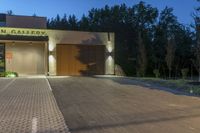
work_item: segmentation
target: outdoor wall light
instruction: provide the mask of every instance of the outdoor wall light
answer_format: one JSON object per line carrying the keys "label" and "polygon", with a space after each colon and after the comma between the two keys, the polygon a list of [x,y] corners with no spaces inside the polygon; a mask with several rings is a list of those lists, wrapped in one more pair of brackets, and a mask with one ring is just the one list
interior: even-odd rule
{"label": "outdoor wall light", "polygon": [[49,55],[53,55],[55,53],[53,51],[49,51]]}
{"label": "outdoor wall light", "polygon": [[107,45],[107,50],[106,55],[107,57],[111,56],[112,58],[114,55],[113,48],[110,44],[108,47]]}
{"label": "outdoor wall light", "polygon": [[109,56],[108,59],[109,62],[113,61],[112,60],[112,56]]}
{"label": "outdoor wall light", "polygon": [[114,54],[113,52],[106,52],[105,56],[106,54],[106,58],[107,57],[111,56],[112,58]]}
{"label": "outdoor wall light", "polygon": [[111,42],[110,33],[108,32],[107,36],[108,34],[108,43],[111,44]]}
{"label": "outdoor wall light", "polygon": [[53,55],[49,55],[49,62],[53,62],[54,60],[54,59]]}
{"label": "outdoor wall light", "polygon": [[48,47],[49,51],[53,51],[53,49],[54,49],[52,45],[49,45],[49,49]]}
{"label": "outdoor wall light", "polygon": [[55,46],[54,46],[52,41],[50,41],[48,47],[49,51],[53,51],[55,48]]}
{"label": "outdoor wall light", "polygon": [[108,49],[108,51],[110,54],[113,50],[112,46],[108,46],[107,51]]}
{"label": "outdoor wall light", "polygon": [[107,44],[108,42],[107,46],[107,50],[110,56],[112,54],[113,50],[112,44],[110,36],[110,35],[109,31],[107,35],[108,35],[108,40]]}

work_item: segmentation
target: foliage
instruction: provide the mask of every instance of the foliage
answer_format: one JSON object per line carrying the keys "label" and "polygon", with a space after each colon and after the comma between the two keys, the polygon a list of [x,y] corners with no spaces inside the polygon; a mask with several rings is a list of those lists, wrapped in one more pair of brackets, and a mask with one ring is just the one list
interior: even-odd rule
{"label": "foliage", "polygon": [[165,58],[169,72],[169,78],[171,78],[172,65],[173,65],[175,53],[175,44],[174,39],[170,39],[169,41],[168,39],[168,43],[166,47],[167,55],[166,53],[166,58]]}
{"label": "foliage", "polygon": [[8,10],[7,13],[9,15],[14,15],[13,11],[12,10]]}
{"label": "foliage", "polygon": [[195,67],[199,74],[199,82],[200,80],[200,11],[198,7],[196,10],[196,14],[194,15],[195,27],[196,32],[195,35],[195,41],[194,50],[194,54],[195,58],[192,60]]}
{"label": "foliage", "polygon": [[157,78],[135,78],[135,80],[142,81],[141,83],[144,84],[148,83],[149,84],[152,86],[156,86],[169,88],[173,90],[177,90],[177,91],[186,93],[187,94],[200,95],[200,85],[194,85],[190,84],[190,81],[188,80],[184,80],[180,79],[176,80],[165,80]]}
{"label": "foliage", "polygon": [[4,77],[5,75],[5,73],[4,72],[0,72],[0,77]]}
{"label": "foliage", "polygon": [[182,75],[182,79],[186,79],[188,75],[189,69],[187,68],[185,68],[181,70]]}
{"label": "foliage", "polygon": [[138,69],[140,76],[143,76],[144,78],[145,75],[147,64],[146,49],[142,39],[141,33],[139,33],[138,42],[138,47],[139,51],[138,56]]}
{"label": "foliage", "polygon": [[8,72],[5,72],[4,76],[7,77],[18,77],[18,73],[16,72],[6,71]]}
{"label": "foliage", "polygon": [[4,67],[5,63],[3,60],[0,60],[0,67]]}
{"label": "foliage", "polygon": [[153,72],[156,78],[159,78],[160,77],[160,73],[159,69],[154,69]]}
{"label": "foliage", "polygon": [[[177,77],[181,76],[181,69],[185,68],[194,69],[194,65],[191,66],[192,62],[192,59],[195,60],[194,48],[196,32],[191,31],[191,27],[181,24],[176,17],[173,12],[173,8],[166,7],[160,12],[157,8],[143,2],[139,2],[139,3],[129,7],[125,4],[119,5],[115,5],[110,7],[106,5],[104,8],[94,8],[89,11],[87,15],[83,15],[79,21],[74,15],[67,16],[65,13],[62,17],[58,15],[54,18],[49,19],[47,25],[49,29],[72,30],[90,31],[101,32],[115,32],[115,60],[116,64],[120,65],[126,74],[126,75],[131,76],[139,75],[142,76],[154,76],[153,69],[160,69],[160,77],[167,77],[166,73],[170,69],[170,74],[168,75],[173,75]],[[197,71],[194,71],[194,74],[197,74]],[[171,52],[174,55],[170,55]]]}

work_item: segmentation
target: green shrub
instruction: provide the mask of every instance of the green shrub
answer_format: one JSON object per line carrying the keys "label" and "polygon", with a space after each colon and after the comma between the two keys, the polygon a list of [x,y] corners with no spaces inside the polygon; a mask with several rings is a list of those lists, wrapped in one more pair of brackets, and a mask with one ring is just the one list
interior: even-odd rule
{"label": "green shrub", "polygon": [[136,71],[136,76],[139,77],[140,77],[140,75],[139,71]]}
{"label": "green shrub", "polygon": [[188,68],[185,68],[181,70],[183,80],[184,79],[186,79],[188,74],[189,70]]}
{"label": "green shrub", "polygon": [[159,69],[154,69],[153,72],[156,78],[159,78],[160,76],[160,74]]}
{"label": "green shrub", "polygon": [[16,72],[7,71],[6,73],[5,71],[5,77],[18,77],[18,73]]}
{"label": "green shrub", "polygon": [[0,77],[5,77],[5,72],[0,72]]}
{"label": "green shrub", "polygon": [[136,72],[136,76],[139,77],[144,77],[140,71],[139,70]]}
{"label": "green shrub", "polygon": [[4,61],[0,60],[0,67],[4,67],[5,63]]}

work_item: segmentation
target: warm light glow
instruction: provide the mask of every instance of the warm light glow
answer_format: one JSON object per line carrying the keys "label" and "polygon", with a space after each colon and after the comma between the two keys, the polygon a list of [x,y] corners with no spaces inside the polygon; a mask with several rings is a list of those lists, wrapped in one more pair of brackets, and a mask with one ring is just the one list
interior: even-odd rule
{"label": "warm light glow", "polygon": [[108,58],[108,62],[111,63],[113,58],[110,56]]}
{"label": "warm light glow", "polygon": [[54,60],[54,59],[53,55],[49,55],[49,62],[53,62]]}
{"label": "warm light glow", "polygon": [[72,76],[52,76],[48,78],[54,79],[65,78],[70,78]]}
{"label": "warm light glow", "polygon": [[109,53],[111,53],[113,50],[112,46],[108,46],[108,48],[107,48]]}
{"label": "warm light glow", "polygon": [[111,55],[107,57],[106,62],[106,74],[113,74],[114,64],[114,60],[112,56]]}
{"label": "warm light glow", "polygon": [[53,51],[53,47],[50,47],[49,45],[49,50],[50,52]]}
{"label": "warm light glow", "polygon": [[49,51],[53,51],[54,49],[54,45],[51,43],[49,43],[49,49],[48,47]]}
{"label": "warm light glow", "polygon": [[108,41],[108,44],[111,44],[111,41]]}

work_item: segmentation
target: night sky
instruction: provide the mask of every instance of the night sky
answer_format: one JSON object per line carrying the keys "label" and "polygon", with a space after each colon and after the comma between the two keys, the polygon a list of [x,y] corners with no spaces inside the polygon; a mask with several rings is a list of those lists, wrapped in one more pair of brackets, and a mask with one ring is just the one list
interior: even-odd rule
{"label": "night sky", "polygon": [[[12,10],[14,14],[19,15],[33,15],[34,13],[38,16],[45,16],[49,18],[54,17],[58,14],[63,15],[65,12],[67,15],[71,14],[75,14],[79,19],[82,15],[83,14],[87,14],[88,10],[89,10],[94,7],[95,8],[103,7],[107,4],[111,6],[112,5],[125,3],[130,6],[131,6],[139,2],[141,0],[0,0],[0,13],[4,13],[9,10]],[[194,10],[195,7],[200,6],[196,1],[197,0],[142,0],[145,2],[152,5],[153,7],[157,7],[160,11],[161,10],[166,6],[175,8],[174,9],[174,14],[179,17],[178,18],[180,22],[185,24],[189,24],[193,21],[191,15]]]}

